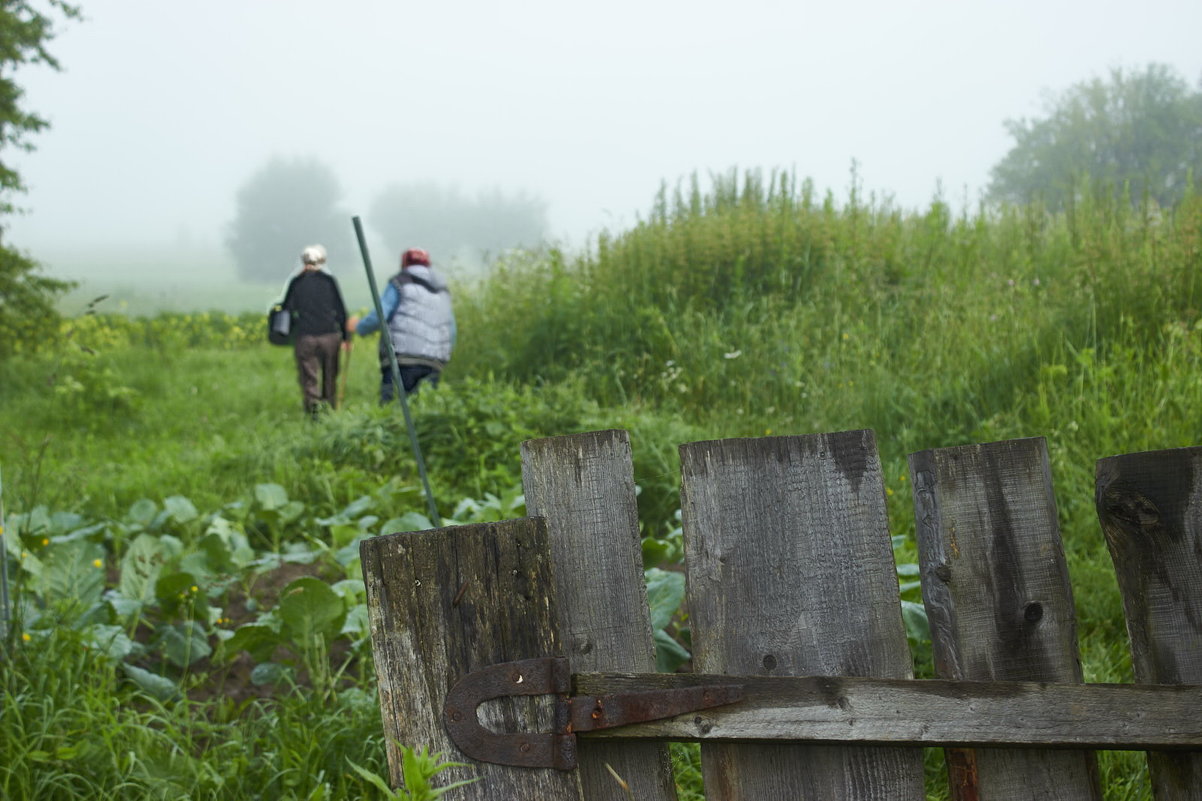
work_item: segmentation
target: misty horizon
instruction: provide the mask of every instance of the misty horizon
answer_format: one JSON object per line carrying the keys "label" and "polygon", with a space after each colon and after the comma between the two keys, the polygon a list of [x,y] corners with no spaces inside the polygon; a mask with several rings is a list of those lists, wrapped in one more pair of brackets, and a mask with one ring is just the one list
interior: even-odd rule
{"label": "misty horizon", "polygon": [[[954,206],[977,203],[988,183],[990,170],[1012,146],[1005,120],[1040,116],[1046,97],[1111,70],[1164,62],[1194,86],[1202,75],[1195,32],[1202,24],[1202,3],[1155,0],[1136,9],[1123,3],[936,2],[909,9],[882,2],[782,8],[762,0],[732,8],[716,3],[611,4],[602,10],[573,9],[542,0],[511,9],[467,2],[410,8],[374,0],[349,0],[336,8],[311,0],[277,4],[146,0],[82,0],[84,20],[60,24],[49,47],[63,71],[26,66],[16,75],[28,109],[45,117],[52,127],[31,137],[33,152],[11,154],[30,191],[13,199],[26,212],[7,220],[6,241],[36,257],[52,275],[90,276],[136,254],[226,268],[233,260],[225,245],[239,188],[271,158],[319,160],[337,177],[347,220],[358,214],[372,230],[371,205],[390,184],[427,182],[472,197],[494,191],[537,198],[546,204],[547,240],[569,248],[581,248],[601,231],[620,232],[648,213],[660,186],[737,169],[782,170],[813,181],[816,192],[846,200],[855,163],[860,191],[908,209],[924,208],[938,195]],[[380,269],[393,261],[373,229],[373,256]],[[297,254],[280,253],[281,280]]]}

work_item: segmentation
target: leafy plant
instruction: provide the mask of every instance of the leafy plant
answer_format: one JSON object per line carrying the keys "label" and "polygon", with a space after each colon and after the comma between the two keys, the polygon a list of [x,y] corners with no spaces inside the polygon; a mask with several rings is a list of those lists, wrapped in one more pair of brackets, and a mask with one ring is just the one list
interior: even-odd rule
{"label": "leafy plant", "polygon": [[[662,672],[672,672],[691,659],[691,654],[679,640],[688,638],[688,630],[682,627],[677,615],[685,596],[685,577],[683,573],[667,571],[659,568],[651,568],[645,571],[645,577],[652,629],[656,653],[656,670]],[[675,638],[670,630],[677,634]]]}
{"label": "leafy plant", "polygon": [[442,752],[430,754],[425,746],[414,748],[395,743],[402,756],[402,774],[404,786],[393,790],[384,778],[348,760],[352,769],[381,792],[384,798],[394,801],[435,801],[455,789],[476,782],[478,778],[461,780],[441,787],[433,787],[430,781],[440,773],[456,767],[469,767],[466,763],[442,761]]}

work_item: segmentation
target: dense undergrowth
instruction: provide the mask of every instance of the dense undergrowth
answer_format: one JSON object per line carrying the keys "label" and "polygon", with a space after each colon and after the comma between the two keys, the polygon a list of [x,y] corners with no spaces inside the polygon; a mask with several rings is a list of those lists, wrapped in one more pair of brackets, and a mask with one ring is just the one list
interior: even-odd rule
{"label": "dense undergrowth", "polygon": [[[415,396],[412,406],[441,515],[457,521],[521,515],[519,444],[525,439],[610,427],[630,430],[647,554],[675,553],[679,444],[700,439],[873,428],[877,433],[899,563],[916,559],[906,455],[915,450],[1027,436],[1046,436],[1076,602],[1083,664],[1088,681],[1131,681],[1121,604],[1093,507],[1093,461],[1112,454],[1199,444],[1202,439],[1202,285],[1202,201],[1191,195],[1175,210],[1094,199],[1089,193],[1062,215],[1026,206],[955,213],[939,198],[917,213],[857,193],[840,203],[785,174],[746,173],[661,191],[647,218],[628,231],[606,234],[584,255],[511,253],[487,279],[457,292],[460,346],[441,388]],[[402,419],[374,403],[377,366],[370,342],[352,352],[345,408],[314,424],[302,417],[289,352],[261,343],[259,315],[179,314],[136,320],[105,314],[103,304],[68,322],[47,347],[0,363],[0,454],[12,583],[23,605],[5,643],[0,744],[13,758],[0,767],[0,794],[15,798],[339,798],[378,792],[349,762],[383,773],[379,715],[371,698],[370,648],[365,647],[353,547],[356,537],[420,526],[424,510]],[[1141,756],[1103,754],[1107,800],[1149,798]],[[677,749],[682,798],[698,798],[695,752]],[[161,572],[131,584],[131,554],[158,553]],[[319,625],[296,611],[309,601],[341,612]],[[916,671],[929,676],[929,650],[915,641]],[[938,753],[929,762],[932,797],[941,797]]]}

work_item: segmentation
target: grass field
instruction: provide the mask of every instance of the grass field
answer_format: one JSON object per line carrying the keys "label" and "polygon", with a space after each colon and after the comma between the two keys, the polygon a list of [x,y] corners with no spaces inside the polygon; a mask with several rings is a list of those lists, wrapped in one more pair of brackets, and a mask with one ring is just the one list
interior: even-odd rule
{"label": "grass field", "polygon": [[[701,439],[873,428],[878,435],[899,562],[916,560],[906,455],[915,450],[1028,436],[1047,438],[1062,531],[1076,596],[1082,660],[1087,681],[1132,680],[1115,577],[1093,509],[1093,467],[1097,457],[1202,443],[1202,286],[1202,203],[1192,197],[1174,212],[1084,200],[1066,215],[1023,206],[956,216],[940,201],[916,213],[857,197],[820,197],[790,176],[749,173],[663,191],[643,223],[605,236],[587,254],[514,253],[455,296],[461,343],[440,389],[415,396],[413,410],[442,516],[459,523],[521,515],[519,446],[524,439],[614,427],[630,430],[644,537],[670,541],[679,506],[677,444]],[[5,645],[0,742],[0,798],[332,798],[380,796],[349,763],[385,772],[354,542],[364,535],[425,527],[424,509],[403,425],[394,409],[377,409],[374,343],[360,342],[351,356],[346,407],[315,424],[303,417],[289,350],[264,343],[261,298],[239,305],[250,290],[213,280],[201,291],[168,282],[161,309],[145,282],[123,308],[119,291],[85,315],[81,304],[44,349],[0,362],[0,468],[16,620]],[[1150,799],[1141,754],[1104,753],[1100,764],[1109,801]],[[682,799],[700,798],[694,750],[677,748]],[[304,602],[336,611],[327,621],[303,629],[292,606]],[[939,754],[929,752],[930,797],[946,797]],[[930,676],[929,646],[914,642],[916,672]]]}

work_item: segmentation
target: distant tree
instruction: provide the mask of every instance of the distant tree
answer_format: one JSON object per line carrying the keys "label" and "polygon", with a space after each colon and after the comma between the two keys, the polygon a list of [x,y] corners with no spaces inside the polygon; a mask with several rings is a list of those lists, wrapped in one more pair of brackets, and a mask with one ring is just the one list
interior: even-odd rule
{"label": "distant tree", "polygon": [[234,258],[239,274],[248,281],[281,281],[289,270],[299,265],[299,254],[305,245],[319,243],[326,246],[332,267],[342,263],[352,255],[353,230],[350,215],[340,210],[341,188],[332,170],[314,158],[289,159],[273,158],[251,176],[237,192],[235,218],[228,228],[225,242]]}
{"label": "distant tree", "polygon": [[[25,92],[15,83],[13,73],[24,64],[43,64],[58,70],[59,64],[46,49],[46,44],[54,36],[54,15],[73,20],[79,16],[79,8],[58,0],[47,0],[44,11],[36,8],[32,2],[0,2],[0,151],[12,149],[27,151],[34,149],[26,137],[47,127],[47,120],[21,107]],[[56,317],[55,298],[72,285],[41,275],[36,261],[4,242],[0,247],[0,355],[9,353],[21,343],[35,343]],[[26,190],[21,177],[6,159],[0,160],[0,215],[10,215],[16,210],[13,196]],[[5,229],[0,223],[0,237]]]}
{"label": "distant tree", "polygon": [[1045,99],[1046,115],[1043,119],[1006,121],[1006,127],[1016,144],[992,170],[988,193],[992,199],[1019,202],[1039,199],[1052,208],[1062,208],[1085,177],[1093,184],[1119,193],[1127,186],[1134,201],[1146,195],[1165,206],[1181,199],[1190,175],[1202,175],[1202,91],[1190,91],[1187,83],[1165,64],[1150,64],[1141,71],[1112,70],[1108,80],[1092,79]]}
{"label": "distant tree", "polygon": [[536,247],[546,235],[546,205],[542,200],[525,194],[507,195],[498,190],[482,193],[474,199],[463,195],[458,190],[431,183],[391,184],[379,194],[371,205],[369,222],[393,256],[410,247],[422,247],[430,251],[434,259],[445,263],[455,260],[477,263],[487,254],[493,254],[515,247]]}

